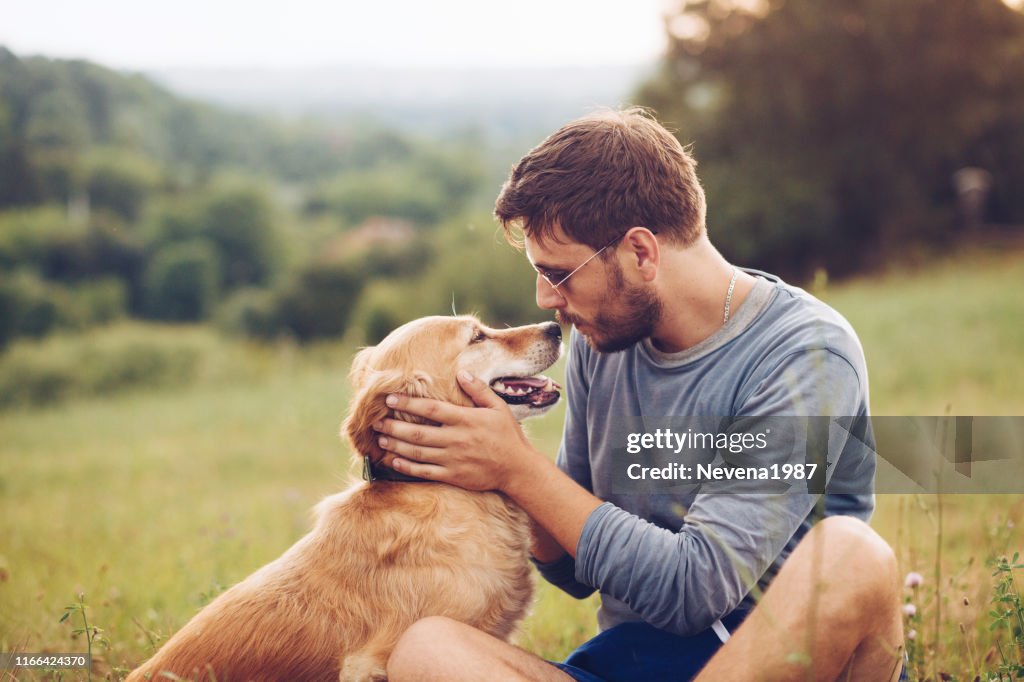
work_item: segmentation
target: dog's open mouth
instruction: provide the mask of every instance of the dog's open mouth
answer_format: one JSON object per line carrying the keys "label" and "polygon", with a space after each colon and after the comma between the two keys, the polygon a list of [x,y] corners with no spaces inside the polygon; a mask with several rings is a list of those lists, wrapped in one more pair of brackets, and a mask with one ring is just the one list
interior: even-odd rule
{"label": "dog's open mouth", "polygon": [[559,399],[561,386],[548,377],[542,376],[535,376],[531,377],[502,377],[495,380],[489,385],[507,404],[524,404],[534,407],[545,407],[554,403]]}

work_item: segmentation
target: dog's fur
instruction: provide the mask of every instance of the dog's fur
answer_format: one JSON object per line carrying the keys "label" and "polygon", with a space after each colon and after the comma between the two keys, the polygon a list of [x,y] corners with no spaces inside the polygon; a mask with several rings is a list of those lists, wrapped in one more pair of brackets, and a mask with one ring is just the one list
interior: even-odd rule
{"label": "dog's fur", "polygon": [[[526,514],[500,494],[470,492],[444,484],[377,481],[357,484],[318,503],[314,529],[280,557],[216,598],[127,679],[160,679],[163,671],[187,678],[233,682],[249,680],[384,680],[386,660],[400,635],[419,618],[438,614],[461,621],[507,640],[529,606],[533,585],[527,560],[530,539]],[[391,412],[383,401],[388,393],[403,393],[436,398],[463,405],[472,404],[456,383],[456,371],[467,370],[488,383],[503,376],[526,376],[542,371],[557,359],[561,345],[547,324],[503,330],[488,329],[471,317],[434,317],[413,321],[357,356],[350,375],[356,392],[349,415],[342,428],[360,462],[365,454],[377,463],[383,457],[371,425],[387,416],[417,422],[411,415]],[[511,406],[518,419],[547,407]]]}

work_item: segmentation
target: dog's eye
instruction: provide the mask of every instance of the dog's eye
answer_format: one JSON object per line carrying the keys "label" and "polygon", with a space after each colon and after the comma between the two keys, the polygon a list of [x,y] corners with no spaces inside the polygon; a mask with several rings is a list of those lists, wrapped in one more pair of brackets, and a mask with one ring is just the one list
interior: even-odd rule
{"label": "dog's eye", "polygon": [[488,339],[486,334],[481,330],[476,330],[476,331],[470,341],[470,345],[482,342]]}

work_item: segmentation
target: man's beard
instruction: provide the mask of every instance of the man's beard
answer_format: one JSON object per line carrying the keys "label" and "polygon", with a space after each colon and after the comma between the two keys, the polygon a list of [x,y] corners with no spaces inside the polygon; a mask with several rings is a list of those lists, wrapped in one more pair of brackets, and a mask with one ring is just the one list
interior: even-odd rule
{"label": "man's beard", "polygon": [[615,310],[599,311],[592,322],[560,311],[556,311],[556,319],[563,325],[572,324],[578,328],[580,321],[589,327],[589,332],[583,335],[588,344],[598,352],[609,353],[619,352],[652,335],[653,331],[661,316],[663,306],[660,299],[652,290],[639,286],[627,286],[620,267],[615,262],[609,277],[609,290],[622,292],[616,297]]}

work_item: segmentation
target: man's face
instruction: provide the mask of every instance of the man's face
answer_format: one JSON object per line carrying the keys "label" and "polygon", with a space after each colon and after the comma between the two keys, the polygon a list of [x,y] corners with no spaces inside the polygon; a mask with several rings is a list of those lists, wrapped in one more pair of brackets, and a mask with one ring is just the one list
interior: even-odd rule
{"label": "man's face", "polygon": [[[561,241],[547,239],[542,242],[526,238],[526,255],[539,273],[536,279],[537,303],[540,308],[555,310],[556,318],[563,324],[572,324],[596,351],[608,353],[621,351],[652,334],[660,318],[662,302],[649,284],[628,282],[615,253],[621,242],[610,245],[602,256],[613,253],[607,260],[599,256],[578,267],[595,253],[589,246],[571,241],[559,229],[555,234]],[[558,283],[570,273],[574,274],[555,288],[550,282]]]}

